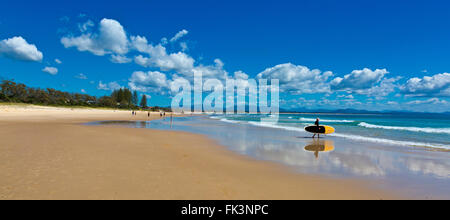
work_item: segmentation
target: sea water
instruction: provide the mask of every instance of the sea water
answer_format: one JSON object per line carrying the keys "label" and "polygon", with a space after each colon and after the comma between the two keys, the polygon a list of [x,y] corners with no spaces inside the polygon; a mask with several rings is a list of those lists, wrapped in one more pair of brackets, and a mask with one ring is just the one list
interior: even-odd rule
{"label": "sea water", "polygon": [[423,147],[432,148],[436,150],[450,150],[450,115],[424,114],[321,114],[280,114],[277,120],[265,122],[261,122],[263,118],[271,117],[268,115],[232,115],[212,116],[213,119],[218,119],[224,122],[239,123],[248,123],[257,126],[262,126],[288,130],[296,130],[303,132],[305,126],[314,125],[316,118],[320,118],[320,124],[332,126],[336,129],[336,134],[329,135],[337,137],[364,142],[380,143],[388,145],[397,145],[415,147]]}

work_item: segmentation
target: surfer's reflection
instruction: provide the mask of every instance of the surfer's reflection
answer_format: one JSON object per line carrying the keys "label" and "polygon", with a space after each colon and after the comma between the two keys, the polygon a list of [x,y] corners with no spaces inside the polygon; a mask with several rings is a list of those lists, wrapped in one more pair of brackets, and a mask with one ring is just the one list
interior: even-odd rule
{"label": "surfer's reflection", "polygon": [[314,140],[308,145],[304,148],[307,151],[314,152],[315,157],[318,158],[319,156],[319,152],[330,152],[334,150],[335,149],[334,144],[334,142],[330,140]]}

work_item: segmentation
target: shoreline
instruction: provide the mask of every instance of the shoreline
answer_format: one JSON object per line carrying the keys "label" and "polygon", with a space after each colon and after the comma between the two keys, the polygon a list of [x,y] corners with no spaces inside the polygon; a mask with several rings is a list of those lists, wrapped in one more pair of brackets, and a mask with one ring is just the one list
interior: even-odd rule
{"label": "shoreline", "polygon": [[[129,111],[119,111],[88,109],[63,110],[51,107],[44,109],[25,109],[8,106],[9,111],[5,111],[5,106],[0,106],[0,125],[4,128],[0,132],[0,160],[5,161],[0,167],[0,199],[220,199],[248,199],[253,200],[270,199],[384,199],[407,198],[388,191],[376,189],[375,183],[371,183],[354,179],[337,179],[314,175],[295,173],[285,166],[271,162],[258,160],[232,152],[206,136],[184,132],[107,126],[89,126],[82,123],[105,120],[148,120],[146,113],[138,112],[138,116],[133,117]],[[150,120],[159,119],[158,113],[151,116]]]}

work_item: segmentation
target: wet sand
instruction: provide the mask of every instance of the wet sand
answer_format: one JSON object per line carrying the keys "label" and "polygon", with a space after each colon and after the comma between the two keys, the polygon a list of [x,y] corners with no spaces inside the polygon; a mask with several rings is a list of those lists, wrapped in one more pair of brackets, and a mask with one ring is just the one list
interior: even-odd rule
{"label": "wet sand", "polygon": [[298,174],[281,165],[249,158],[232,152],[204,136],[183,132],[130,128],[114,126],[88,126],[83,123],[105,120],[151,120],[159,118],[159,113],[154,113],[151,118],[147,118],[147,113],[139,112],[137,116],[131,116],[131,111],[80,109],[0,105],[0,193],[0,199],[182,199],[248,199],[252,200],[267,199],[389,199],[402,198],[392,192],[376,190],[376,183],[350,179],[335,179],[316,175]]}

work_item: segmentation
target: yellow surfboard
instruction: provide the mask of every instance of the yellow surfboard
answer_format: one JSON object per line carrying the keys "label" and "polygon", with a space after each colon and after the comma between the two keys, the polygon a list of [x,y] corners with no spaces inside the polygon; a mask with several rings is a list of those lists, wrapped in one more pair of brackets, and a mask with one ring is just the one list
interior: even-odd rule
{"label": "yellow surfboard", "polygon": [[309,127],[305,127],[305,130],[311,133],[320,134],[331,134],[335,132],[335,129],[333,127],[329,126],[307,126]]}

